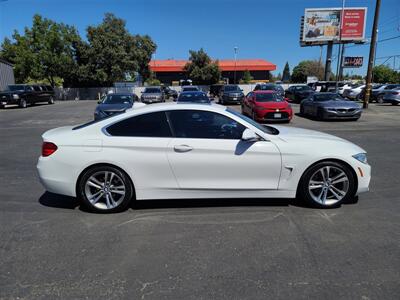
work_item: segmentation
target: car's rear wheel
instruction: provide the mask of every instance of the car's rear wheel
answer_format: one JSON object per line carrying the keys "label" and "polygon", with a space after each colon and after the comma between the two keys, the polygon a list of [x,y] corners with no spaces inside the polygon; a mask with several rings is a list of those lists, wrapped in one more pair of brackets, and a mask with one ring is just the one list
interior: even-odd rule
{"label": "car's rear wheel", "polygon": [[305,116],[304,109],[304,108],[301,104],[300,107],[300,114],[301,116]]}
{"label": "car's rear wheel", "polygon": [[19,104],[18,104],[20,108],[26,108],[27,107],[27,103],[25,99],[20,99]]}
{"label": "car's rear wheel", "polygon": [[307,170],[304,174],[300,182],[299,189],[299,193],[302,199],[306,201],[313,206],[323,208],[327,208],[336,207],[343,203],[348,201],[354,196],[356,187],[355,180],[353,173],[347,165],[333,161],[327,161],[318,163]]}
{"label": "car's rear wheel", "polygon": [[128,208],[129,204],[130,204],[134,193],[132,184],[127,174],[117,168],[110,166],[96,166],[89,169],[81,176],[79,183],[77,192],[84,205],[90,210],[94,212],[105,213],[113,213],[122,211]]}

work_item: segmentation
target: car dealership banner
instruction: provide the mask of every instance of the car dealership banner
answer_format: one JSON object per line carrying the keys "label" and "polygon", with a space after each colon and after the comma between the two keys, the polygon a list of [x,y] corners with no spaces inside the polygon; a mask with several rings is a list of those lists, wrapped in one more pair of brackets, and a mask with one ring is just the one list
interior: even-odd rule
{"label": "car dealership banner", "polygon": [[[337,41],[340,39],[344,41],[355,41],[355,42],[364,40],[365,36],[365,29],[367,8],[344,8],[342,17],[342,8],[315,8],[305,10],[302,41],[305,42],[320,42]],[[340,33],[340,26],[342,22],[342,29]]]}
{"label": "car dealership banner", "polygon": [[363,57],[357,56],[358,57],[353,57],[347,56],[343,58],[343,67],[348,68],[352,68],[361,67],[363,64]]}

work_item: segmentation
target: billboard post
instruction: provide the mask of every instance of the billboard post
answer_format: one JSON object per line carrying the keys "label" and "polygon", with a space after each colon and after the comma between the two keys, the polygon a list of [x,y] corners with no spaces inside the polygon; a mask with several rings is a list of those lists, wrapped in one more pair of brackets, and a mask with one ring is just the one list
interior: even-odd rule
{"label": "billboard post", "polygon": [[329,81],[330,76],[331,72],[331,65],[332,57],[333,41],[329,41],[327,47],[327,53],[325,67],[324,79],[325,81]]}

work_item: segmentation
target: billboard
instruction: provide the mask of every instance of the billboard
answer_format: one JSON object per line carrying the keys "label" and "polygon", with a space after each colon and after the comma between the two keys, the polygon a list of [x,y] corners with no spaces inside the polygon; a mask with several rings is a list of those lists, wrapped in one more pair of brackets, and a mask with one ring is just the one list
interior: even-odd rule
{"label": "billboard", "polygon": [[[364,40],[365,36],[365,29],[367,8],[345,8],[343,11],[343,19],[342,16],[342,8],[314,8],[305,10],[302,38],[302,42],[319,44],[328,42],[329,41],[337,41],[340,39],[344,41],[355,41],[355,42]],[[342,24],[341,31],[340,28],[341,22]]]}
{"label": "billboard", "polygon": [[353,57],[347,56],[343,58],[343,67],[347,68],[351,68],[360,67],[363,65],[363,57],[361,56]]}

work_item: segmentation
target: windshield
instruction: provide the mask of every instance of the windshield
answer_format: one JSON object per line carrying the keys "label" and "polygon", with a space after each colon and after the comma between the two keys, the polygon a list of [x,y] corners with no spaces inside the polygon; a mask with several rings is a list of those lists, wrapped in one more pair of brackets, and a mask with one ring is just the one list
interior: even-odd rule
{"label": "windshield", "polygon": [[186,87],[181,90],[185,91],[197,91],[199,90],[195,87]]}
{"label": "windshield", "polygon": [[103,102],[103,104],[128,104],[133,102],[133,99],[131,95],[117,95],[109,94],[111,95],[107,95],[106,99]]}
{"label": "windshield", "polygon": [[202,103],[206,103],[210,102],[209,98],[203,93],[183,93],[179,95],[178,102],[191,102]]}
{"label": "windshield", "polygon": [[161,89],[159,88],[146,88],[144,91],[144,93],[161,93]]}
{"label": "windshield", "polygon": [[8,90],[13,91],[23,91],[25,90],[25,86],[21,85],[9,85],[8,88]]}
{"label": "windshield", "polygon": [[258,129],[264,132],[265,133],[273,135],[278,135],[279,133],[279,131],[275,128],[271,126],[267,125],[262,125],[251,119],[245,116],[233,109],[228,107],[226,110],[228,112],[240,118],[246,122],[249,123]]}
{"label": "windshield", "polygon": [[293,88],[297,91],[305,91],[310,90],[312,89],[308,86],[296,86]]}
{"label": "windshield", "polygon": [[233,86],[225,86],[224,90],[227,91],[240,91],[239,87],[237,86],[231,85]]}
{"label": "windshield", "polygon": [[332,93],[325,93],[323,94],[318,94],[314,95],[314,100],[319,102],[324,101],[343,101],[347,100],[345,99],[338,94]]}
{"label": "windshield", "polygon": [[256,93],[256,101],[259,102],[281,102],[283,101],[282,97],[278,97],[275,93],[259,93],[261,94]]}

